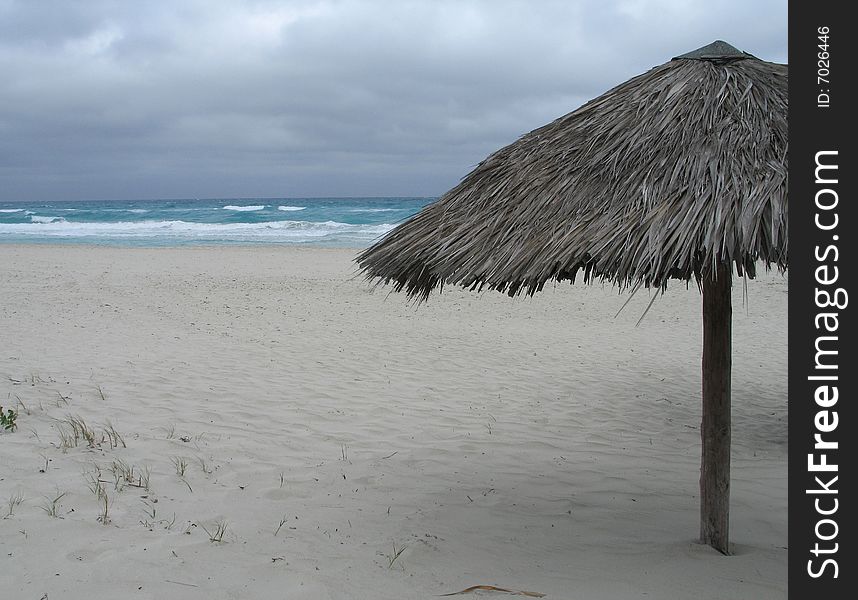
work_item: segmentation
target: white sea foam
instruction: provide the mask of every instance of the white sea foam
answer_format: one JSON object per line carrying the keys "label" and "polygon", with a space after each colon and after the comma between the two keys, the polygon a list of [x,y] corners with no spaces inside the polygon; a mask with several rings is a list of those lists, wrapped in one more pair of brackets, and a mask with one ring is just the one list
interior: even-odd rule
{"label": "white sea foam", "polygon": [[232,205],[228,205],[223,207],[224,210],[241,211],[241,212],[252,211],[257,211],[262,210],[267,206],[263,205],[254,205],[242,206]]}
{"label": "white sea foam", "polygon": [[0,237],[13,236],[33,236],[62,238],[115,239],[133,239],[162,238],[166,239],[218,241],[302,242],[322,239],[341,240],[362,240],[369,241],[391,230],[394,225],[386,224],[369,225],[365,224],[350,224],[333,221],[319,222],[297,221],[273,221],[258,223],[200,223],[181,221],[70,222],[58,217],[34,217],[32,223],[0,224]]}
{"label": "white sea foam", "polygon": [[350,212],[365,213],[371,213],[390,212],[396,210],[392,208],[359,208],[355,209],[351,209]]}
{"label": "white sea foam", "polygon": [[307,208],[303,206],[296,206],[280,205],[282,206],[278,206],[278,210],[283,211],[297,211],[304,210]]}
{"label": "white sea foam", "polygon": [[22,212],[25,210],[23,209],[0,209],[0,213],[13,213]]}

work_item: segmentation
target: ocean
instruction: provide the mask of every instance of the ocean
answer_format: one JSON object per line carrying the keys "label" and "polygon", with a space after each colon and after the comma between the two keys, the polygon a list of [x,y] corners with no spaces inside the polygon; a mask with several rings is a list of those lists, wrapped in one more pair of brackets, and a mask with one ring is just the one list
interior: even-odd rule
{"label": "ocean", "polygon": [[65,243],[144,247],[239,244],[288,244],[327,247],[366,247],[435,199],[433,198],[324,198],[246,199],[101,201],[23,202],[0,203],[0,243]]}

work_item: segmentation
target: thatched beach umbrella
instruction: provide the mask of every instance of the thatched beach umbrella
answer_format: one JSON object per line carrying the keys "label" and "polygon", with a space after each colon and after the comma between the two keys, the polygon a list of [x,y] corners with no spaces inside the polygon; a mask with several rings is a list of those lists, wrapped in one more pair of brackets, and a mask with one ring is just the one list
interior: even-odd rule
{"label": "thatched beach umbrella", "polygon": [[703,294],[701,541],[727,554],[730,476],[731,281],[734,268],[737,275],[754,278],[758,262],[787,269],[787,67],[763,61],[718,40],[639,75],[490,155],[454,188],[356,258],[364,274],[424,300],[433,288],[447,284],[500,290],[512,295],[540,291],[548,280],[604,280],[625,288],[650,287],[665,290],[669,279],[695,280]]}

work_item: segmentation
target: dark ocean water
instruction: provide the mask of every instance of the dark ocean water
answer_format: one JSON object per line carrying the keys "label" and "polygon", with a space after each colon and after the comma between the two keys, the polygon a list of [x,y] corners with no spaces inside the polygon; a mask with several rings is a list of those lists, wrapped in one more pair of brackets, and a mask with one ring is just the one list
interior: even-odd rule
{"label": "dark ocean water", "polygon": [[328,247],[366,247],[435,198],[344,198],[270,199],[214,199],[119,201],[71,201],[44,203],[0,203],[0,243],[83,243],[88,244],[149,247],[212,244],[295,244]]}

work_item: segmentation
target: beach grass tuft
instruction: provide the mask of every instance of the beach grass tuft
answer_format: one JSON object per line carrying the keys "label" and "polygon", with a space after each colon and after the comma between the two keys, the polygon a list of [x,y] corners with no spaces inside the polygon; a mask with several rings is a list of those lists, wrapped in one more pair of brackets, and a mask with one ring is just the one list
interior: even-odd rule
{"label": "beach grass tuft", "polygon": [[84,477],[86,481],[88,489],[94,494],[99,501],[101,501],[102,497],[106,496],[106,492],[104,486],[105,481],[101,479],[102,475],[101,468],[94,464],[94,471],[84,473]]}
{"label": "beach grass tuft", "polygon": [[385,554],[385,557],[389,560],[388,569],[392,568],[394,564],[397,560],[407,548],[409,546],[404,545],[397,549],[396,543],[392,543],[392,552],[389,554]]}
{"label": "beach grass tuft", "polygon": [[97,445],[95,430],[88,425],[80,416],[69,416],[66,421],[75,433],[75,439],[85,441],[88,447],[93,448]]}
{"label": "beach grass tuft", "polygon": [[176,472],[179,477],[184,477],[188,464],[188,460],[186,457],[178,456],[174,456],[170,459],[174,467]]}
{"label": "beach grass tuft", "polygon": [[128,483],[133,480],[134,475],[133,470],[133,466],[128,465],[123,459],[113,459],[109,468],[114,477],[114,490],[119,492],[123,490]]}
{"label": "beach grass tuft", "polygon": [[14,492],[10,497],[8,501],[7,507],[7,514],[3,518],[7,518],[13,515],[15,509],[23,503],[24,499],[23,493],[19,491],[20,492]]}
{"label": "beach grass tuft", "polygon": [[127,486],[139,488],[148,491],[150,486],[151,469],[149,466],[137,467],[130,465],[124,460],[118,458],[113,460],[109,468],[114,477],[114,491],[121,491]]}
{"label": "beach grass tuft", "polygon": [[149,492],[150,488],[151,468],[147,465],[142,466],[144,467],[138,469],[138,474],[136,483],[132,484]]}
{"label": "beach grass tuft", "polygon": [[120,445],[124,448],[128,448],[122,435],[118,433],[112,423],[109,420],[104,423],[103,429],[104,435],[103,440],[107,442],[111,449],[119,447]]}
{"label": "beach grass tuft", "polygon": [[99,443],[96,436],[95,430],[91,427],[79,416],[68,415],[65,419],[57,420],[56,426],[60,440],[59,447],[64,451],[70,448],[77,447],[82,441],[86,443],[88,447],[92,448],[96,447]]}
{"label": "beach grass tuft", "polygon": [[57,432],[59,439],[58,447],[64,452],[71,448],[76,447],[79,440],[74,437],[74,432],[66,429],[62,422],[57,422],[56,425]]}
{"label": "beach grass tuft", "polygon": [[97,434],[96,429],[92,427],[80,416],[69,415],[64,419],[55,419],[55,425],[59,438],[59,448],[64,451],[78,446],[83,441],[90,448],[95,448],[107,444],[111,450],[120,447],[127,448],[124,438],[109,420],[102,426],[100,435]]}
{"label": "beach grass tuft", "polygon": [[212,524],[208,527],[200,522],[200,527],[204,530],[209,537],[209,540],[213,543],[222,543],[225,534],[228,528],[228,523],[226,520],[222,519]]}
{"label": "beach grass tuft", "polygon": [[100,501],[100,514],[96,519],[104,525],[110,524],[109,509],[110,501],[108,496],[106,492],[101,495]]}
{"label": "beach grass tuft", "polygon": [[142,498],[140,502],[144,505],[146,518],[140,521],[142,525],[151,531],[155,525],[157,512],[155,502],[154,500],[147,498]]}
{"label": "beach grass tuft", "polygon": [[45,501],[41,507],[51,518],[61,518],[58,513],[61,499],[68,493],[66,492],[59,492],[58,489],[53,497],[44,495]]}
{"label": "beach grass tuft", "polygon": [[176,432],[175,424],[172,424],[168,427],[161,427],[165,433],[165,439],[169,440],[175,438]]}
{"label": "beach grass tuft", "polygon": [[274,532],[274,536],[276,537],[283,526],[287,521],[288,519],[286,515],[283,515],[278,526]]}

